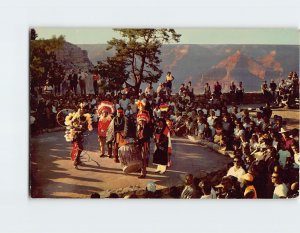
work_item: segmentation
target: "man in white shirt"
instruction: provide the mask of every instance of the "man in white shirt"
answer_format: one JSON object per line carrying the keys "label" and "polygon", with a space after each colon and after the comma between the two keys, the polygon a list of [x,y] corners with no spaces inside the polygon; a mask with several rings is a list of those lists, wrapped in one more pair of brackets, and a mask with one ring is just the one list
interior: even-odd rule
{"label": "man in white shirt", "polygon": [[273,194],[273,199],[285,198],[287,197],[288,189],[286,185],[286,184],[283,183],[281,178],[279,174],[274,172],[271,177],[272,183],[274,184],[275,188]]}
{"label": "man in white shirt", "polygon": [[153,113],[155,118],[157,119],[161,117],[161,111],[159,107],[159,105],[158,105],[154,108]]}
{"label": "man in white shirt", "polygon": [[79,83],[81,94],[82,96],[86,96],[86,80],[88,76],[89,75],[85,72],[80,70],[79,73]]}
{"label": "man in white shirt", "polygon": [[236,177],[241,184],[241,186],[243,185],[242,181],[242,177],[245,173],[245,171],[242,167],[241,165],[242,163],[241,159],[239,157],[235,157],[233,161],[234,165],[228,170],[227,175],[228,176],[232,176]]}
{"label": "man in white shirt", "polygon": [[145,90],[145,93],[146,97],[151,96],[153,96],[154,92],[154,90],[152,86],[152,83],[149,83]]}
{"label": "man in white shirt", "polygon": [[282,145],[283,144],[281,149],[278,151],[279,159],[279,163],[282,167],[283,168],[285,167],[287,158],[290,157],[291,157],[291,155],[289,151],[285,148],[284,143],[283,141]]}
{"label": "man in white shirt", "polygon": [[159,96],[161,89],[162,91],[163,86],[163,85],[164,84],[160,83],[157,88],[157,95]]}
{"label": "man in white shirt", "polygon": [[45,87],[44,85],[44,93],[47,94],[53,94],[53,88],[49,83],[47,80]]}
{"label": "man in white shirt", "polygon": [[134,98],[130,98],[130,101],[129,106],[131,106],[131,109],[133,114],[137,113],[137,106],[135,102],[135,99]]}
{"label": "man in white shirt", "polygon": [[123,94],[121,99],[119,100],[119,104],[121,108],[125,111],[127,108],[130,102],[128,98],[127,99],[125,94]]}

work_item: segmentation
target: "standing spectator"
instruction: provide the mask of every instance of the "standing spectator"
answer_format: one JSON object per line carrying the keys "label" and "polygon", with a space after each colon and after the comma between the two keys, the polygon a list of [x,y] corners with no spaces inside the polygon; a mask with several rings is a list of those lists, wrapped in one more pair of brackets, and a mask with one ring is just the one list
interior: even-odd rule
{"label": "standing spectator", "polygon": [[276,93],[277,85],[274,81],[273,79],[272,79],[269,86],[270,88],[271,94],[273,101],[276,99]]}
{"label": "standing spectator", "polygon": [[207,100],[211,98],[211,91],[210,87],[208,83],[207,82],[204,88],[204,95]]}
{"label": "standing spectator", "polygon": [[60,74],[57,73],[53,79],[54,88],[54,92],[55,96],[59,96],[60,94],[60,87],[63,77],[63,76],[64,75]]}
{"label": "standing spectator", "polygon": [[65,75],[62,81],[62,95],[65,95],[68,89],[69,89],[69,85],[68,74],[65,74]]}
{"label": "standing spectator", "polygon": [[138,110],[137,107],[136,102],[135,104],[135,99],[132,97],[130,97],[130,101],[129,105],[131,108],[133,114],[136,114]]}
{"label": "standing spectator", "polygon": [[236,92],[236,86],[234,82],[235,81],[232,81],[230,87],[230,93],[231,101],[234,102],[235,102]]}
{"label": "standing spectator", "polygon": [[279,163],[283,169],[284,167],[285,169],[286,161],[287,163],[287,159],[291,157],[291,153],[287,150],[285,143],[285,142],[282,141],[281,144],[281,148],[278,152],[279,158]]}
{"label": "standing spectator", "polygon": [[182,96],[183,96],[186,91],[185,85],[186,84],[182,83],[179,89],[179,95]]}
{"label": "standing spectator", "polygon": [[126,94],[122,94],[122,98],[119,100],[119,104],[121,108],[125,111],[130,103],[129,99],[126,97]]}
{"label": "standing spectator", "polygon": [[218,81],[217,81],[214,86],[214,95],[216,99],[219,99],[222,93],[222,88]]}
{"label": "standing spectator", "polygon": [[169,93],[172,92],[172,81],[174,80],[174,76],[170,73],[172,72],[168,72],[166,76],[166,88],[167,88]]}
{"label": "standing spectator", "polygon": [[53,89],[52,85],[50,85],[49,81],[46,81],[46,85],[44,87],[44,94],[47,94],[45,95],[51,96],[53,93]]}
{"label": "standing spectator", "polygon": [[151,81],[146,88],[145,91],[146,98],[147,97],[152,97],[154,93],[154,90],[152,86],[152,85]]}
{"label": "standing spectator", "polygon": [[73,72],[71,80],[71,88],[75,95],[77,94],[78,77],[78,76],[77,72]]}
{"label": "standing spectator", "polygon": [[86,96],[86,82],[87,76],[88,76],[86,72],[80,70],[79,73],[79,83],[81,94],[82,96]]}
{"label": "standing spectator", "polygon": [[157,88],[157,96],[160,96],[161,95],[161,91],[163,88],[163,83],[159,83],[159,84]]}
{"label": "standing spectator", "polygon": [[263,94],[264,98],[266,102],[269,102],[269,98],[270,94],[268,87],[267,81],[265,80],[263,84],[261,86],[261,90]]}
{"label": "standing spectator", "polygon": [[240,82],[236,89],[236,99],[238,104],[242,104],[243,103],[244,91],[243,83],[241,82]]}
{"label": "standing spectator", "polygon": [[94,71],[92,78],[93,76],[93,83],[94,93],[97,97],[98,95],[98,81],[100,81],[100,75],[96,72],[98,71]]}

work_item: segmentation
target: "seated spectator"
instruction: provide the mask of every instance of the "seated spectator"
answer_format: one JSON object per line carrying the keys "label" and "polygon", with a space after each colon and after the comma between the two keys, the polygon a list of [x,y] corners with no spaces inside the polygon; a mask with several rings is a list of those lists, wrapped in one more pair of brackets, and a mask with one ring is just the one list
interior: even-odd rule
{"label": "seated spectator", "polygon": [[229,169],[227,173],[227,176],[232,176],[236,177],[241,184],[242,187],[242,177],[245,173],[245,171],[242,167],[242,162],[240,158],[238,157],[234,157],[233,161],[234,165],[230,168]]}
{"label": "seated spectator", "polygon": [[216,124],[215,127],[214,143],[215,143],[221,146],[225,146],[225,144],[223,140],[224,138],[222,126],[220,124]]}
{"label": "seated spectator", "polygon": [[199,195],[197,190],[194,184],[194,178],[192,174],[187,174],[185,178],[185,186],[181,194],[181,199],[186,199],[197,198]]}
{"label": "seated spectator", "polygon": [[206,180],[201,181],[199,184],[200,189],[202,193],[202,195],[200,199],[216,199],[216,193],[211,184],[209,180],[205,179]]}
{"label": "seated spectator", "polygon": [[253,181],[254,179],[252,174],[248,173],[245,174],[241,177],[243,181],[245,187],[244,196],[245,199],[257,199],[257,195],[255,187],[253,185]]}
{"label": "seated spectator", "polygon": [[288,197],[287,196],[288,191],[288,187],[282,182],[282,178],[280,174],[281,173],[274,172],[271,177],[272,179],[272,183],[274,184],[275,188],[273,194],[273,199],[284,198]]}
{"label": "seated spectator", "polygon": [[239,193],[234,187],[232,179],[228,176],[224,176],[220,184],[214,187],[217,189],[217,199],[235,199],[240,197],[240,195]]}
{"label": "seated spectator", "polygon": [[209,123],[205,123],[203,132],[202,137],[204,140],[211,141],[212,139],[212,132],[208,124]]}
{"label": "seated spectator", "polygon": [[94,193],[92,193],[90,197],[91,198],[100,198],[100,194],[96,192]]}

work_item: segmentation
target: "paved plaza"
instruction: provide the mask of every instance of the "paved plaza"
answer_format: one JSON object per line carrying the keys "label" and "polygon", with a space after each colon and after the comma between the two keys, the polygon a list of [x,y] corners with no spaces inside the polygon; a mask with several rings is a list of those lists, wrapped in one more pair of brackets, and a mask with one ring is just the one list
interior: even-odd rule
{"label": "paved plaza", "polygon": [[57,132],[47,133],[32,137],[31,144],[31,193],[32,197],[56,198],[85,198],[89,197],[92,192],[98,192],[104,197],[107,191],[131,187],[138,187],[145,188],[147,182],[152,181],[156,183],[158,189],[183,184],[185,174],[190,173],[197,175],[206,172],[210,172],[225,168],[230,159],[226,157],[199,145],[190,143],[188,139],[182,138],[172,138],[173,148],[172,167],[163,175],[155,173],[155,166],[151,164],[152,158],[151,156],[146,179],[137,179],[138,173],[128,174],[124,174],[119,164],[114,163],[113,159],[107,157],[103,158],[98,157],[100,153],[98,145],[96,129],[90,135],[85,138],[85,151],[82,152],[84,164],[78,170],[74,169],[69,155],[72,144],[66,142],[64,138],[64,132]]}

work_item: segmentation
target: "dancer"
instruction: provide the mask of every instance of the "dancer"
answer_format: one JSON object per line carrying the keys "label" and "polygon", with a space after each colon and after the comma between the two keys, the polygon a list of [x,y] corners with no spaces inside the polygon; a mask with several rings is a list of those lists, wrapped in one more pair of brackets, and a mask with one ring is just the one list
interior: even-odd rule
{"label": "dancer", "polygon": [[161,118],[157,120],[157,128],[156,126],[154,137],[155,135],[155,151],[153,155],[153,164],[157,164],[157,168],[155,172],[159,172],[161,174],[165,173],[169,160],[169,158],[171,154],[170,133],[166,123],[165,119]]}
{"label": "dancer", "polygon": [[106,136],[109,125],[111,121],[111,115],[114,111],[113,103],[112,103],[108,101],[102,101],[98,106],[98,113],[99,117],[98,126],[98,138],[100,146],[100,157],[104,157],[105,155],[105,144],[107,145],[108,151],[108,157],[111,158],[112,156],[112,143],[106,143]]}
{"label": "dancer", "polygon": [[117,116],[114,118],[112,120],[109,125],[107,132],[106,142],[109,143],[113,143],[114,162],[117,163],[119,163],[118,149],[123,145],[125,144],[124,133],[125,121],[124,112],[122,108],[118,108],[117,112]]}
{"label": "dancer", "polygon": [[150,120],[149,112],[145,110],[142,109],[144,109],[146,104],[142,101],[138,101],[137,103],[138,107],[140,110],[138,114],[137,115],[137,131],[136,136],[138,144],[139,147],[141,152],[142,158],[142,165],[141,174],[138,178],[142,179],[146,177],[146,168],[148,164],[148,156],[150,148],[150,140],[152,133],[152,132],[151,128],[149,124]]}
{"label": "dancer", "polygon": [[85,113],[85,107],[83,103],[81,103],[79,108],[77,112],[70,113],[65,119],[65,124],[67,128],[65,135],[66,141],[71,142],[72,142],[71,159],[73,162],[74,167],[77,169],[79,164],[80,166],[82,163],[80,160],[80,155],[84,148],[83,147],[83,143],[84,139],[83,134],[86,130],[92,131],[93,130],[92,123],[92,119],[90,114],[89,113]]}

